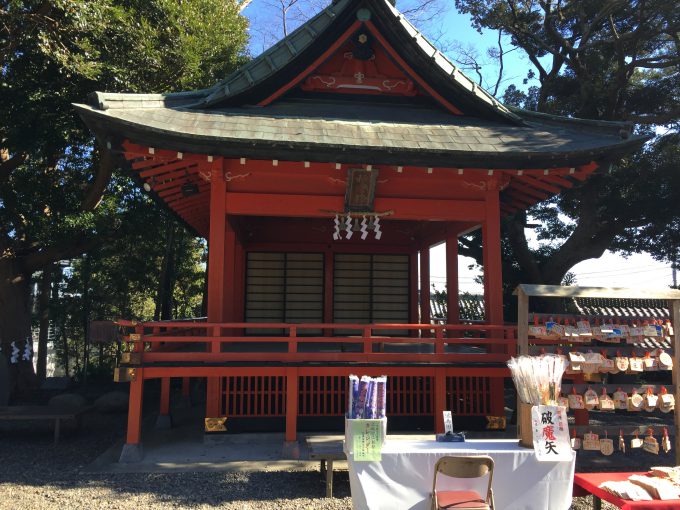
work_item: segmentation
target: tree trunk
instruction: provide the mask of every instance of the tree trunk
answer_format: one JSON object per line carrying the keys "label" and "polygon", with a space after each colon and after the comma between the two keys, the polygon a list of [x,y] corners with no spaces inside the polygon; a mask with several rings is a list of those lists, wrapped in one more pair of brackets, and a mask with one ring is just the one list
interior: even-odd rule
{"label": "tree trunk", "polygon": [[70,377],[70,357],[69,352],[68,337],[66,329],[66,320],[64,317],[61,330],[63,355],[63,361],[64,369],[66,377]]}
{"label": "tree trunk", "polygon": [[38,302],[39,326],[39,335],[37,357],[36,372],[38,383],[40,384],[44,383],[46,379],[47,361],[47,347],[49,334],[50,318],[49,308],[50,304],[50,298],[53,273],[51,267],[44,268],[40,283]]}
{"label": "tree trunk", "polygon": [[32,344],[31,331],[31,304],[30,277],[23,274],[19,271],[15,259],[0,258],[0,346],[3,354],[9,363],[10,387],[10,398],[23,397],[28,395],[35,388],[36,382],[31,356],[26,356],[30,351],[26,344]]}
{"label": "tree trunk", "polygon": [[[56,314],[52,314],[52,318],[55,331],[54,342],[55,349],[60,336],[61,337],[63,350],[62,362],[65,376],[69,378],[69,351],[66,330],[66,318],[65,313],[61,313],[59,328],[56,324]],[[51,301],[53,306],[59,303],[60,295],[59,290],[63,275],[63,268],[57,263],[54,267],[53,277],[52,294]]]}

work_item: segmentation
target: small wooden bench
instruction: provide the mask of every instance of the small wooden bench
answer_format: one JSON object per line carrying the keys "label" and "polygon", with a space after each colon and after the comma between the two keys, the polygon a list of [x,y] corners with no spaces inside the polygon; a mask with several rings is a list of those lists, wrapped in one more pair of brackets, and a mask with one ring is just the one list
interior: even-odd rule
{"label": "small wooden bench", "polygon": [[57,408],[52,408],[48,406],[8,406],[6,407],[0,407],[0,421],[39,420],[54,420],[54,444],[58,443],[60,436],[61,422],[64,420],[74,420],[80,428],[82,415],[93,407],[84,407],[77,410],[61,410]]}
{"label": "small wooden bench", "polygon": [[319,460],[321,475],[326,484],[326,497],[331,499],[333,488],[333,465],[335,460],[346,460],[346,456],[343,450],[343,436],[311,436],[306,439],[307,446],[309,450],[309,456],[310,460]]}

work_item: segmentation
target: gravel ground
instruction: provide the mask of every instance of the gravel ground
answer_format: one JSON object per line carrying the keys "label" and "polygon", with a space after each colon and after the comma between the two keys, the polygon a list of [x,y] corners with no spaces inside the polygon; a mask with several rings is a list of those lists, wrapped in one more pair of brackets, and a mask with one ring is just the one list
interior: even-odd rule
{"label": "gravel ground", "polygon": [[0,509],[49,509],[60,510],[83,509],[159,509],[172,508],[249,510],[254,509],[307,509],[346,510],[352,508],[347,472],[336,472],[334,479],[334,499],[324,499],[325,487],[317,471],[230,473],[220,472],[133,474],[113,473],[102,474],[87,472],[87,466],[118,440],[125,429],[125,416],[104,416],[91,413],[85,416],[80,432],[65,425],[60,443],[56,446],[52,444],[51,424],[41,423],[34,425],[0,424]]}
{"label": "gravel ground", "polygon": [[[65,425],[60,445],[52,445],[51,425],[40,423],[34,425],[0,424],[0,509],[69,509],[142,509],[180,508],[203,509],[315,509],[344,510],[352,508],[347,472],[336,472],[333,499],[323,498],[325,488],[317,471],[265,471],[246,473],[213,472],[137,474],[108,473],[104,474],[88,472],[87,466],[109,447],[121,439],[126,419],[125,415],[100,415],[91,413],[86,415],[80,432]],[[619,470],[642,469],[649,465],[668,464],[657,457],[646,454],[625,455],[616,454],[604,465],[601,456],[580,453],[577,470]],[[584,510],[592,508],[591,498],[574,498],[573,510]],[[615,508],[604,504],[605,509]]]}

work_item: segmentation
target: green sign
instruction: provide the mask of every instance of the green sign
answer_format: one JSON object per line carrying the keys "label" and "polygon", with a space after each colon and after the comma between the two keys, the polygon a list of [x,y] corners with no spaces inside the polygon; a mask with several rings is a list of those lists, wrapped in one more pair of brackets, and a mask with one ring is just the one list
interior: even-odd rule
{"label": "green sign", "polygon": [[356,419],[351,421],[351,432],[353,440],[352,444],[354,461],[381,461],[381,451],[383,439],[382,434],[382,420],[372,420]]}

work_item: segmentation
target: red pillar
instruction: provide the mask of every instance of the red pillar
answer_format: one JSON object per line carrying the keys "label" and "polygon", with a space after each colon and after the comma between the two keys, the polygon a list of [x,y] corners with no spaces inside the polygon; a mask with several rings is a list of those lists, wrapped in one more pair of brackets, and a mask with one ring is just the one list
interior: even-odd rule
{"label": "red pillar", "polygon": [[293,442],[297,440],[297,433],[296,429],[297,425],[298,403],[298,371],[297,367],[286,368],[286,417],[285,440],[287,442]]}
{"label": "red pillar", "polygon": [[130,384],[128,422],[126,443],[130,445],[139,445],[141,441],[141,426],[143,399],[143,388],[144,384],[143,375],[143,368],[135,368],[135,378]]}
{"label": "red pillar", "polygon": [[[420,250],[420,320],[421,324],[430,324],[431,320],[430,313],[430,254],[429,247]],[[424,337],[430,337],[430,331],[423,330],[421,335]]]}
{"label": "red pillar", "polygon": [[[210,255],[208,261],[208,322],[223,322],[225,306],[225,270],[224,266],[225,258],[226,201],[226,183],[224,179],[224,161],[220,158],[216,158],[212,165],[211,172],[210,195],[210,225],[208,245]],[[210,376],[207,380],[206,411],[206,417],[219,417],[219,378]],[[209,344],[211,352],[217,350],[220,346],[214,342]],[[219,331],[212,331],[213,335]]]}
{"label": "red pillar", "polygon": [[226,212],[226,188],[221,157],[212,164],[210,190],[210,224],[208,244],[209,248],[208,271],[208,304],[207,309],[209,322],[222,322],[224,307],[224,269]]}
{"label": "red pillar", "polygon": [[[494,181],[490,181],[486,196],[486,217],[483,227],[484,288],[485,292],[485,316],[487,323],[497,325],[503,323],[502,265],[501,250],[500,206],[498,185]],[[491,378],[490,382],[491,398],[491,416],[504,416],[504,382],[502,378]],[[495,353],[508,352],[505,346],[491,345],[489,351]],[[502,333],[489,334],[490,337],[503,337]]]}
{"label": "red pillar", "polygon": [[458,259],[458,236],[452,236],[446,239],[446,270],[447,292],[447,324],[456,324],[460,322],[459,299]]}
{"label": "red pillar", "polygon": [[446,400],[446,370],[443,368],[437,368],[434,370],[435,374],[435,405],[434,410],[435,434],[444,433],[443,413],[446,409],[447,405]]}
{"label": "red pillar", "polygon": [[498,187],[494,183],[490,183],[486,196],[486,217],[483,227],[483,247],[485,306],[485,317],[487,322],[491,324],[503,324],[502,266],[501,249],[500,206]]}
{"label": "red pillar", "polygon": [[238,249],[236,235],[228,219],[225,222],[224,245],[224,272],[223,276],[224,280],[223,286],[224,292],[224,309],[222,319],[225,322],[235,322],[236,317],[237,285],[236,267],[237,263]]}

